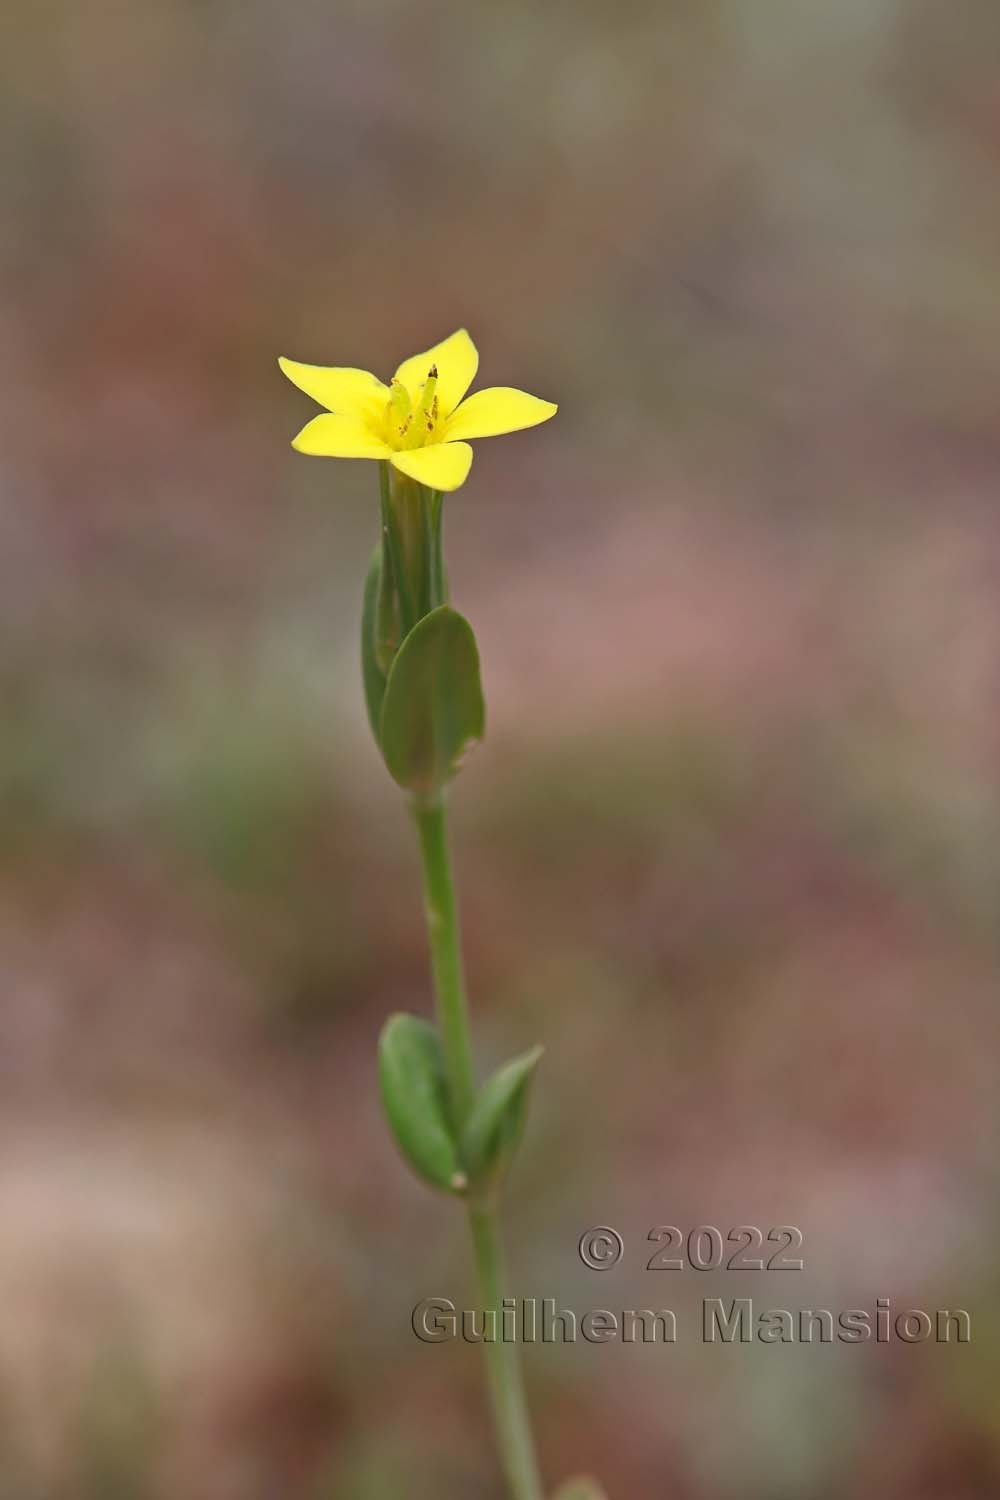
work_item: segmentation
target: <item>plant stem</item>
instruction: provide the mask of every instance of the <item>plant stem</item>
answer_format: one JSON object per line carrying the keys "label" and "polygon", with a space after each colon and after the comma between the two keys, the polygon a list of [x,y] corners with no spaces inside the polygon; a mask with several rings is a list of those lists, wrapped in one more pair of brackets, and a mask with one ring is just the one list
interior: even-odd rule
{"label": "plant stem", "polygon": [[450,865],[444,798],[440,793],[437,798],[414,802],[414,808],[422,859],[425,907],[438,1018],[446,1062],[454,1128],[459,1131],[464,1124],[476,1094],[456,901]]}
{"label": "plant stem", "polygon": [[[517,1500],[543,1500],[543,1492],[527,1405],[517,1344],[499,1339],[484,1344],[497,1439],[512,1496]],[[498,1333],[502,1328],[502,1307],[506,1277],[498,1214],[494,1206],[470,1204],[468,1213],[474,1248],[480,1295],[485,1309],[494,1309]]]}
{"label": "plant stem", "polygon": [[[422,859],[425,903],[438,1017],[445,1056],[454,1123],[461,1130],[476,1094],[456,901],[448,848],[444,795],[431,800],[413,803]],[[499,1449],[513,1500],[544,1500],[516,1344],[499,1338],[484,1343],[494,1419]],[[505,1276],[497,1210],[491,1201],[470,1201],[468,1215],[474,1249],[479,1295],[484,1310],[493,1312],[500,1335]]]}

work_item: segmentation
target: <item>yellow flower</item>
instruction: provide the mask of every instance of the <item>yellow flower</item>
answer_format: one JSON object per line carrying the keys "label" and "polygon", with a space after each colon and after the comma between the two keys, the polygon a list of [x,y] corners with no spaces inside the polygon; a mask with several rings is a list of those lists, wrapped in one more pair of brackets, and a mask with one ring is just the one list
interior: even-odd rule
{"label": "yellow flower", "polygon": [[454,491],[466,480],[473,453],[467,439],[498,435],[537,425],[554,415],[558,406],[507,386],[485,389],[463,399],[478,369],[478,352],[466,330],[460,329],[434,348],[403,361],[388,387],[368,372],[353,368],[313,366],[281,358],[278,364],[288,379],[328,410],[307,423],[291,444],[300,452],[320,456],[388,460],[405,475],[432,490]]}

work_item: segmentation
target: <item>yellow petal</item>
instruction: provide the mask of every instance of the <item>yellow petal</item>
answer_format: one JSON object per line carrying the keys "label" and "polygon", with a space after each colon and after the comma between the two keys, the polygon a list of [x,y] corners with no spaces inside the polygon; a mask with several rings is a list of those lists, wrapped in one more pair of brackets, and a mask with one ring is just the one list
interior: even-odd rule
{"label": "yellow petal", "polygon": [[443,433],[443,441],[484,437],[511,432],[536,425],[551,418],[557,411],[556,405],[516,389],[505,387],[483,389],[467,398],[446,422]]}
{"label": "yellow petal", "polygon": [[282,371],[290,381],[328,410],[350,415],[373,424],[380,424],[390,395],[388,388],[372,374],[363,370],[344,367],[325,367],[300,363],[281,357],[278,362]]}
{"label": "yellow petal", "polygon": [[386,459],[391,451],[388,446],[374,435],[365,423],[350,415],[325,413],[314,418],[301,430],[292,443],[293,448],[308,455],[347,458]]}
{"label": "yellow petal", "polygon": [[471,447],[463,442],[448,442],[428,446],[418,449],[392,453],[391,463],[403,473],[428,488],[443,491],[452,491],[461,486],[468,474],[473,457]]}
{"label": "yellow petal", "polygon": [[396,378],[404,384],[414,400],[431,367],[436,364],[438,371],[437,396],[442,417],[447,417],[462,399],[476,375],[479,359],[478,352],[467,331],[461,328],[436,346],[403,362],[396,371]]}

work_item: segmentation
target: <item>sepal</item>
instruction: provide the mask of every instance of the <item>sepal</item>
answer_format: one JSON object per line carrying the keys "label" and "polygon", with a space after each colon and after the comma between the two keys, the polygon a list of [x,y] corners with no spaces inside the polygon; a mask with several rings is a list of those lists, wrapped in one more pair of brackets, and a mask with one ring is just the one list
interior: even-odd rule
{"label": "sepal", "polygon": [[383,583],[383,560],[381,547],[375,547],[365,580],[361,627],[361,665],[367,715],[375,741],[379,743],[379,728],[388,672],[393,653],[387,653],[387,626],[385,589]]}

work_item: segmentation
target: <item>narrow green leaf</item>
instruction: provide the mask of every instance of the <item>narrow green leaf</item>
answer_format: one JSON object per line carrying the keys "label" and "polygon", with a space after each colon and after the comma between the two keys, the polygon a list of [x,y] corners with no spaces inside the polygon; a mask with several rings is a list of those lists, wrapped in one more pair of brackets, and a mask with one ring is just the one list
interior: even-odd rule
{"label": "narrow green leaf", "polygon": [[365,580],[361,629],[361,665],[367,713],[373,734],[378,744],[380,719],[386,683],[386,675],[380,666],[379,621],[382,590],[382,549],[378,545],[374,550]]}
{"label": "narrow green leaf", "polygon": [[428,1021],[399,1012],[386,1021],[379,1040],[379,1081],[383,1106],[393,1134],[404,1157],[417,1174],[435,1186],[453,1194],[463,1192],[467,1184],[450,1124],[444,1059],[438,1033]]}
{"label": "narrow green leaf", "polygon": [[382,707],[379,739],[390,775],[404,788],[424,796],[437,792],[458,770],[463,757],[483,736],[485,715],[475,637],[466,619],[445,604],[424,617],[405,638],[390,670]]}
{"label": "narrow green leaf", "polygon": [[553,1500],[607,1500],[606,1491],[593,1479],[586,1476],[580,1476],[568,1481],[560,1487],[553,1497]]}
{"label": "narrow green leaf", "polygon": [[531,1079],[544,1049],[537,1047],[502,1066],[479,1091],[462,1134],[461,1155],[473,1187],[494,1187],[501,1181],[509,1168],[525,1127]]}

